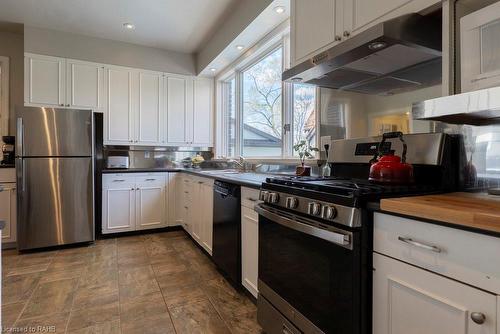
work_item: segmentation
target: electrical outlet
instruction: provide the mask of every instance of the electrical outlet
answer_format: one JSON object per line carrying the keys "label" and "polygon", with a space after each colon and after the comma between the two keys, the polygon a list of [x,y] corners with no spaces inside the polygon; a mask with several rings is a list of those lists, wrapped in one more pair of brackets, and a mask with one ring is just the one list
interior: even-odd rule
{"label": "electrical outlet", "polygon": [[326,144],[331,145],[331,136],[321,136],[320,139],[320,149],[321,151],[325,151],[324,147],[325,145]]}

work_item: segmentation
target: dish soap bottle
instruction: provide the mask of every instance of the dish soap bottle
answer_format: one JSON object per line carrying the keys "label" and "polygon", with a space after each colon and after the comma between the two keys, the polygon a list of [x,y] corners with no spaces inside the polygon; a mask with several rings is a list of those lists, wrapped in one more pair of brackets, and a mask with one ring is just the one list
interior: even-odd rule
{"label": "dish soap bottle", "polygon": [[324,146],[326,154],[326,161],[324,165],[321,170],[321,176],[323,177],[327,177],[331,176],[331,169],[330,165],[328,161],[329,155],[329,144],[325,144]]}

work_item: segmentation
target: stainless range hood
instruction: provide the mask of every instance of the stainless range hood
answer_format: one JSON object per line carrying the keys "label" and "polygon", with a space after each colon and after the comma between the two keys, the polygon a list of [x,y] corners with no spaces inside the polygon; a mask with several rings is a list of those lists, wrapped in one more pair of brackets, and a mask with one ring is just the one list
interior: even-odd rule
{"label": "stainless range hood", "polygon": [[329,88],[345,90],[374,95],[390,95],[434,85],[441,83],[442,70],[441,65],[441,41],[442,31],[440,15],[423,16],[419,14],[408,14],[379,24],[347,40],[284,72],[281,79],[290,82],[301,82]]}
{"label": "stainless range hood", "polygon": [[412,109],[412,118],[422,120],[435,120],[455,124],[483,125],[500,124],[500,86],[486,89],[459,94],[437,98],[420,102],[414,103]]}

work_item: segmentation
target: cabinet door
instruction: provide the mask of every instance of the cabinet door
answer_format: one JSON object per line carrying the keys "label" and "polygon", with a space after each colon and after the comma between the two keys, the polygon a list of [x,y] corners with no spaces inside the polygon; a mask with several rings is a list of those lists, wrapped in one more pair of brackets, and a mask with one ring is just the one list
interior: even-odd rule
{"label": "cabinet door", "polygon": [[136,196],[135,183],[131,183],[126,180],[123,181],[117,180],[116,183],[108,186],[103,189],[103,194],[102,199],[103,201],[102,234],[129,231],[135,230],[136,211]]}
{"label": "cabinet door", "polygon": [[107,106],[104,117],[104,144],[130,145],[134,141],[133,126],[133,112],[132,89],[132,79],[133,74],[132,70],[126,68],[110,67],[105,70],[106,76]]}
{"label": "cabinet door", "polygon": [[204,247],[210,255],[212,254],[213,234],[213,183],[208,180],[203,182],[201,187],[202,201],[201,211],[202,223],[202,247]]}
{"label": "cabinet door", "polygon": [[157,228],[166,226],[165,221],[164,207],[165,205],[165,190],[164,183],[143,183],[137,184],[136,205],[137,214],[136,227],[137,230]]}
{"label": "cabinet door", "polygon": [[293,66],[313,56],[322,48],[335,41],[335,0],[291,0],[291,61]]}
{"label": "cabinet door", "polygon": [[104,107],[104,67],[98,64],[68,59],[66,68],[67,78],[66,101],[68,107],[91,109],[95,111],[103,111]]}
{"label": "cabinet door", "polygon": [[166,106],[167,111],[166,124],[166,132],[167,144],[177,145],[180,144],[184,144],[187,142],[186,135],[186,86],[187,82],[186,78],[180,77],[166,77]]}
{"label": "cabinet door", "polygon": [[139,72],[138,93],[138,108],[136,116],[136,124],[137,143],[141,145],[148,145],[153,146],[161,145],[164,140],[162,127],[163,121],[163,74],[154,72]]}
{"label": "cabinet door", "polygon": [[192,235],[193,226],[192,217],[192,210],[193,197],[192,199],[194,185],[191,176],[183,175],[181,179],[182,181],[180,187],[181,191],[179,195],[181,199],[179,202],[178,211],[180,215],[180,220],[182,221],[182,225],[187,232]]}
{"label": "cabinet door", "polygon": [[166,209],[166,217],[168,226],[174,226],[181,225],[182,223],[179,217],[178,210],[178,206],[177,202],[180,202],[181,200],[178,195],[182,192],[178,188],[177,183],[179,173],[169,172],[166,181],[166,205],[165,203]]}
{"label": "cabinet door", "polygon": [[212,139],[212,106],[213,102],[212,98],[213,92],[213,81],[210,79],[195,79],[193,85],[193,132],[192,141],[194,146],[211,146],[213,142]]}
{"label": "cabinet door", "polygon": [[[441,334],[445,333],[462,334],[496,334],[497,319],[496,310],[496,296],[475,288],[387,257],[374,252],[373,259],[373,334],[422,334]],[[482,314],[485,318],[484,323],[476,323],[471,319]]]}
{"label": "cabinet door", "polygon": [[31,54],[25,54],[25,104],[39,106],[65,106],[65,59],[63,58]]}
{"label": "cabinet door", "polygon": [[202,246],[202,236],[203,230],[202,225],[204,221],[203,212],[203,196],[202,181],[195,179],[191,188],[192,190],[192,195],[191,218],[192,227],[191,230],[193,238]]}
{"label": "cabinet door", "polygon": [[2,232],[2,243],[13,242],[17,241],[16,240],[16,187],[15,183],[9,183],[5,184],[0,184],[3,190],[0,194],[0,221],[5,221],[5,226]]}
{"label": "cabinet door", "polygon": [[242,245],[241,243],[242,251],[242,285],[257,298],[258,292],[258,220],[258,216],[256,212],[246,207],[242,206],[241,211],[241,221]]}

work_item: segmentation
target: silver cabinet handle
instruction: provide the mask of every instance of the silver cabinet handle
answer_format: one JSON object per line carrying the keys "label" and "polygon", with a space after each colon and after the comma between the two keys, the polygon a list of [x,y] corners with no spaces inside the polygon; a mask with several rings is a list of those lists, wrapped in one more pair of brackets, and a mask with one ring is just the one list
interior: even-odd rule
{"label": "silver cabinet handle", "polygon": [[113,182],[123,182],[126,180],[122,179],[117,179],[113,180]]}
{"label": "silver cabinet handle", "polygon": [[483,313],[479,312],[472,312],[471,315],[471,320],[475,323],[480,325],[485,323],[486,317]]}
{"label": "silver cabinet handle", "polygon": [[342,39],[342,37],[338,35],[335,36],[335,41],[341,41]]}
{"label": "silver cabinet handle", "polygon": [[144,180],[148,181],[154,181],[157,179],[151,178],[148,178]]}
{"label": "silver cabinet handle", "polygon": [[440,253],[442,252],[441,248],[437,247],[438,246],[424,244],[424,243],[413,240],[412,238],[404,237],[399,236],[398,239],[399,240],[406,243],[416,247],[431,251],[438,253]]}
{"label": "silver cabinet handle", "polygon": [[247,197],[248,200],[253,202],[257,202],[257,199],[249,197],[248,199]]}
{"label": "silver cabinet handle", "polygon": [[198,181],[198,184],[204,184],[204,182],[202,181]]}
{"label": "silver cabinet handle", "polygon": [[345,37],[349,37],[350,36],[350,32],[346,30],[346,31],[343,32],[343,36]]}

